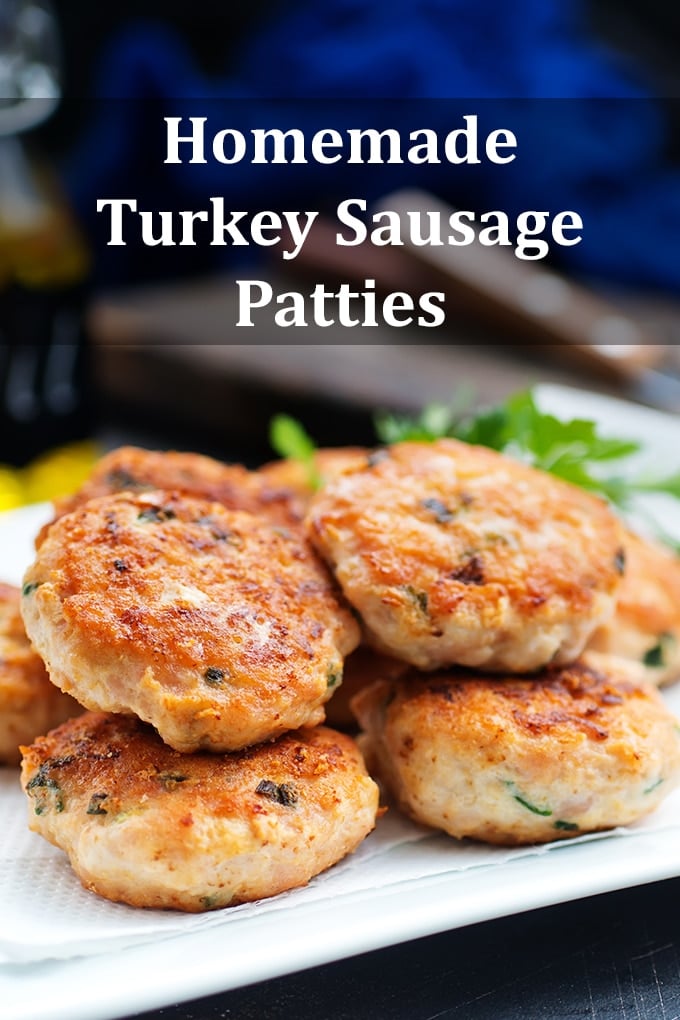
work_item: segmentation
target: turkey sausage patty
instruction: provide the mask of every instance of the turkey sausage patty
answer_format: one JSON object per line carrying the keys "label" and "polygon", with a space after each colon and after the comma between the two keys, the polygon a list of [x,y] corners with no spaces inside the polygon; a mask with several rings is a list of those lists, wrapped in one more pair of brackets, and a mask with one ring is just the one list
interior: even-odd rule
{"label": "turkey sausage patty", "polygon": [[349,602],[360,612],[373,647],[427,670],[454,664],[515,672],[536,670],[550,662],[565,663],[578,656],[595,627],[611,614],[624,567],[621,524],[604,503],[584,491],[487,449],[447,439],[432,443],[402,443],[370,455],[361,466],[332,479],[312,500],[308,520],[311,538],[334,572]]}
{"label": "turkey sausage patty", "polygon": [[352,704],[365,733],[361,742],[368,761],[392,791],[402,808],[414,819],[453,835],[508,845],[550,841],[627,824],[654,810],[680,780],[680,741],[677,722],[654,686],[634,683],[618,675],[616,663],[598,655],[596,668],[583,661],[528,677],[480,677],[463,671],[378,681],[358,694]]}
{"label": "turkey sausage patty", "polygon": [[151,728],[133,718],[100,713],[87,713],[24,748],[22,779],[30,804],[30,827],[66,852],[83,885],[104,897],[136,906],[201,911],[271,896],[305,883],[355,849],[374,826],[378,802],[377,787],[368,776],[355,744],[348,737],[323,727],[286,734],[273,743],[228,755],[183,755],[165,746]]}
{"label": "turkey sausage patty", "polygon": [[323,705],[341,679],[344,657],[358,645],[359,629],[349,610],[342,605],[324,566],[301,539],[285,535],[254,516],[176,494],[158,492],[101,497],[60,518],[49,530],[25,579],[22,609],[27,632],[46,663],[53,681],[90,709],[136,714],[156,727],[164,740],[179,751],[232,750],[275,737],[287,730],[324,721]]}

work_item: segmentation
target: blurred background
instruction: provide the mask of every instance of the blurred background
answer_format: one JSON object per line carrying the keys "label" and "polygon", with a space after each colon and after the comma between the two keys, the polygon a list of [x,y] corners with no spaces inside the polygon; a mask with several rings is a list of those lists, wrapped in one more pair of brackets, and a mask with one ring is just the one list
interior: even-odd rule
{"label": "blurred background", "polygon": [[[537,381],[560,381],[678,410],[680,400],[675,347],[680,337],[680,8],[670,0],[522,0],[518,3],[396,0],[385,8],[358,0],[329,0],[321,9],[309,3],[128,2],[106,5],[69,0],[58,5],[0,0],[0,378],[2,408],[0,463],[23,467],[53,448],[75,440],[196,449],[253,464],[272,457],[267,438],[270,415],[284,410],[301,419],[320,444],[371,443],[374,409],[413,410],[466,386],[484,404]],[[587,243],[561,251],[559,261],[519,263],[506,249],[479,249],[435,262],[421,249],[337,249],[323,217],[297,261],[283,264],[275,253],[213,249],[108,249],[95,210],[95,197],[139,197],[149,208],[200,209],[210,195],[224,194],[229,209],[332,209],[339,198],[359,193],[376,202],[394,188],[424,186],[436,201],[472,209],[571,208],[583,213]],[[202,102],[218,126],[263,122],[317,129],[331,111],[338,123],[388,123],[397,127],[448,126],[479,108],[491,126],[517,122],[524,156],[510,172],[371,177],[318,174],[254,178],[249,167],[168,170],[160,165],[161,140],[146,117],[184,111],[185,101]],[[277,291],[375,278],[377,291],[445,291],[448,320],[443,328],[277,329],[265,313],[246,334],[235,328],[235,278],[245,275],[269,280]],[[49,489],[77,472],[93,454],[87,445],[40,474]],[[4,505],[22,498],[7,472]]]}

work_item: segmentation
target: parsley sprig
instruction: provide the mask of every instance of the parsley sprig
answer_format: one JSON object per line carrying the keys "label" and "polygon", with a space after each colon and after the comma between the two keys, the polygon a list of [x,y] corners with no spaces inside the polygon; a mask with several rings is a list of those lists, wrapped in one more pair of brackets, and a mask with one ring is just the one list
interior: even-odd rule
{"label": "parsley sprig", "polygon": [[297,420],[288,415],[278,414],[271,420],[269,436],[270,444],[277,454],[282,457],[291,459],[300,463],[306,472],[307,480],[312,489],[316,490],[321,487],[322,480],[316,465],[315,455],[317,448],[316,444],[303,427]]}

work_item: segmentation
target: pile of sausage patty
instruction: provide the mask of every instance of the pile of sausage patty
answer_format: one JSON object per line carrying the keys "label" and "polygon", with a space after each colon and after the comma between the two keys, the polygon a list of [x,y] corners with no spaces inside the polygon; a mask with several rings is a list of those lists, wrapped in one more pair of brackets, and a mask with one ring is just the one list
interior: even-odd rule
{"label": "pile of sausage patty", "polygon": [[273,895],[302,884],[355,849],[377,823],[379,780],[388,801],[417,821],[456,836],[509,845],[551,841],[629,823],[654,809],[680,780],[679,726],[656,688],[680,675],[680,561],[628,531],[602,500],[493,451],[452,440],[406,442],[375,450],[356,448],[318,451],[314,470],[285,459],[253,471],[193,454],[121,448],[105,456],[81,491],[61,504],[36,541],[36,558],[24,577],[22,611],[26,632],[55,686],[87,710],[23,747],[22,781],[31,806],[30,826],[66,852],[82,882],[102,896],[140,906],[206,910]]}

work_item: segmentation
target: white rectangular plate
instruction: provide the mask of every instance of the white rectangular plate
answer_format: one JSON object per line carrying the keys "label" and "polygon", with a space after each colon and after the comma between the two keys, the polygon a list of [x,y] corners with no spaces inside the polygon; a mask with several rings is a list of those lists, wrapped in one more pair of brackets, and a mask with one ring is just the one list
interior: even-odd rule
{"label": "white rectangular plate", "polygon": [[[387,884],[333,884],[314,898],[294,893],[261,912],[238,909],[206,917],[206,926],[171,934],[165,931],[160,939],[123,948],[103,947],[95,954],[0,964],[1,1014],[13,1020],[103,1020],[233,988],[410,939],[538,907],[680,875],[680,794],[668,799],[663,827],[635,827],[627,834],[577,843],[564,843],[551,850],[526,856],[498,855],[462,870],[455,862],[462,851],[454,841],[411,843],[392,863]],[[639,439],[647,446],[638,466],[651,465],[657,471],[674,471],[680,464],[680,422],[663,414],[574,390],[543,386],[539,392],[541,405],[564,417],[596,417],[609,434]],[[1,576],[16,582],[30,554],[31,539],[45,511],[35,507],[0,517]],[[3,833],[17,823],[17,800],[0,791],[0,817]],[[655,499],[654,512],[680,537],[671,503]],[[438,861],[429,874],[417,876],[417,859],[428,847],[429,859]],[[672,690],[667,699],[680,710],[680,692]],[[35,946],[40,945],[45,932],[36,927]],[[9,915],[1,906],[2,929]],[[12,932],[0,931],[8,942]]]}

